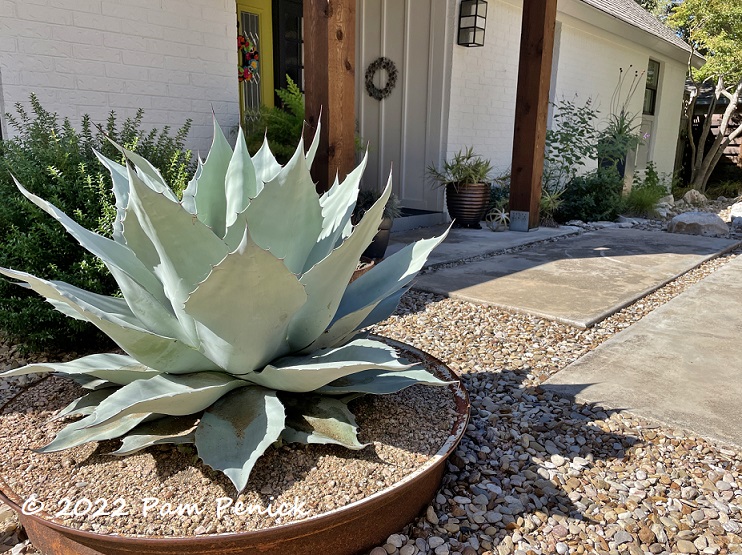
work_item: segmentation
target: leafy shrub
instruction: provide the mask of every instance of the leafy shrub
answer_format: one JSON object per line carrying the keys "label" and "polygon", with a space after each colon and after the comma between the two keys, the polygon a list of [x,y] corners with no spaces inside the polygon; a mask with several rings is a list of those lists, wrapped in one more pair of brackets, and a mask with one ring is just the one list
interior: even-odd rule
{"label": "leafy shrub", "polygon": [[592,107],[592,99],[588,98],[583,104],[578,103],[576,96],[574,100],[567,100],[563,99],[553,105],[554,109],[553,124],[551,129],[547,129],[545,147],[545,164],[542,183],[542,189],[551,194],[558,194],[575,177],[588,160],[597,159],[597,141],[599,134],[595,125],[599,112]]}
{"label": "leafy shrub", "polygon": [[599,169],[574,178],[568,183],[562,196],[562,202],[556,213],[557,221],[581,220],[586,221],[602,221],[615,219],[622,208],[622,194],[623,182],[615,168],[607,169]]}
{"label": "leafy shrub", "polygon": [[636,216],[650,216],[654,214],[654,207],[660,199],[668,194],[668,189],[662,181],[653,162],[649,162],[644,172],[637,171],[634,175],[633,182],[631,190],[624,200],[623,211]]}
{"label": "leafy shrub", "polygon": [[[93,153],[93,148],[112,158],[121,159],[121,155],[106,139],[104,133],[151,160],[176,190],[184,188],[193,169],[190,152],[184,150],[184,141],[190,128],[190,120],[172,137],[166,127],[160,132],[153,130],[146,135],[141,132],[142,110],[117,128],[115,113],[111,113],[104,128],[95,131],[88,115],[82,118],[81,131],[77,131],[66,118],[61,124],[58,117],[43,108],[36,97],[32,95],[30,115],[19,103],[16,107],[17,115],[8,114],[8,122],[19,134],[15,137],[0,143],[0,233],[1,240],[0,265],[67,282],[100,294],[115,294],[117,286],[103,265],[94,257],[82,251],[76,241],[63,231],[60,225],[23,197],[14,184],[11,173],[30,191],[48,200],[84,226],[110,236],[110,224],[115,214],[110,178]],[[89,350],[107,339],[91,325],[65,317],[36,295],[14,284],[0,279],[0,328],[5,336],[28,351],[56,349]]]}
{"label": "leafy shrub", "polygon": [[245,129],[248,129],[247,144],[249,152],[253,154],[260,148],[266,136],[271,150],[279,163],[286,164],[294,152],[297,144],[302,134],[305,117],[305,111],[304,96],[297,84],[287,75],[287,88],[277,89],[276,92],[284,107],[261,107],[260,116],[257,122],[246,122]]}

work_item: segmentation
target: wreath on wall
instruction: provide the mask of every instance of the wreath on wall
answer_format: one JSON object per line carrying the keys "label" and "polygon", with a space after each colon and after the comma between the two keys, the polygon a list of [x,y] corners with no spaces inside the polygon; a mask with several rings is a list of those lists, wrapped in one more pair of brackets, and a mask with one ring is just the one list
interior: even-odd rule
{"label": "wreath on wall", "polygon": [[[398,73],[396,66],[393,61],[385,57],[379,57],[369,65],[365,73],[365,86],[369,96],[380,101],[390,95],[396,84]],[[376,74],[379,70],[385,70],[387,74],[387,81],[384,88],[378,88],[373,81]]]}

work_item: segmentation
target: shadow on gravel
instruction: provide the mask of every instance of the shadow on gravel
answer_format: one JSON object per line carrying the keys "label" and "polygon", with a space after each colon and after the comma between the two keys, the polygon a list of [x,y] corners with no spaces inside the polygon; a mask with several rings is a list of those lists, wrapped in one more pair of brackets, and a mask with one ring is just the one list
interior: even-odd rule
{"label": "shadow on gravel", "polygon": [[[623,459],[626,450],[637,443],[637,438],[603,431],[594,421],[606,419],[619,410],[607,411],[589,404],[580,404],[539,387],[524,387],[525,372],[506,369],[499,372],[488,371],[461,375],[473,403],[469,429],[456,452],[448,461],[442,489],[447,505],[444,512],[460,519],[461,542],[475,531],[462,522],[476,522],[480,530],[491,529],[494,548],[510,533],[517,528],[528,542],[528,532],[535,530],[534,515],[542,522],[555,515],[591,522],[590,516],[602,500],[595,498],[591,504],[585,504],[582,494],[573,493],[576,489],[587,490],[579,481],[582,469],[591,466],[595,461]],[[569,533],[566,522],[562,528],[554,527],[551,533],[554,545]],[[486,505],[484,516],[475,514],[467,499],[481,510]],[[447,515],[443,514],[439,525],[445,528]],[[605,484],[594,484],[596,492],[604,488]]]}

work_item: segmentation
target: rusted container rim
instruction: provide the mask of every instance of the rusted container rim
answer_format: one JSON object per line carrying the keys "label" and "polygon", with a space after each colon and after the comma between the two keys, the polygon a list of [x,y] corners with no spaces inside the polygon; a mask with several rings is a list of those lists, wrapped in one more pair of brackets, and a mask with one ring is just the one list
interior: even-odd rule
{"label": "rusted container rim", "polygon": [[[429,366],[445,381],[455,382],[446,386],[453,395],[455,400],[457,416],[449,436],[438,451],[423,466],[387,488],[345,506],[294,522],[246,532],[214,534],[194,536],[140,536],[132,535],[122,536],[110,534],[105,535],[107,539],[120,545],[133,544],[141,546],[166,540],[175,544],[184,543],[190,545],[209,544],[216,538],[260,541],[261,535],[268,531],[285,533],[290,536],[294,531],[299,532],[309,524],[345,514],[351,516],[364,504],[391,495],[394,489],[414,480],[431,468],[439,464],[451,454],[465,433],[469,420],[470,404],[468,395],[460,380],[443,362],[429,354],[410,345],[380,336],[370,335],[374,338],[382,341],[402,352],[406,351],[411,353]],[[51,520],[51,514],[46,519],[37,515],[46,514],[42,512],[35,515],[23,515],[63,534],[82,538],[97,539],[103,535],[65,526]],[[21,512],[22,499],[11,489],[2,477],[0,477],[0,499],[17,512]],[[4,410],[7,402],[0,409]]]}

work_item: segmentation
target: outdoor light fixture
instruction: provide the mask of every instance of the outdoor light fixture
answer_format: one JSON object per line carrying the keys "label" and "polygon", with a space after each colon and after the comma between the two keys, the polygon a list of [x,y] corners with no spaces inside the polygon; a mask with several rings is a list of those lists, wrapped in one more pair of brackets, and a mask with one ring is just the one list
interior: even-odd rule
{"label": "outdoor light fixture", "polygon": [[484,46],[485,27],[487,12],[487,0],[462,0],[460,7],[458,41],[458,45],[469,47],[479,47]]}

